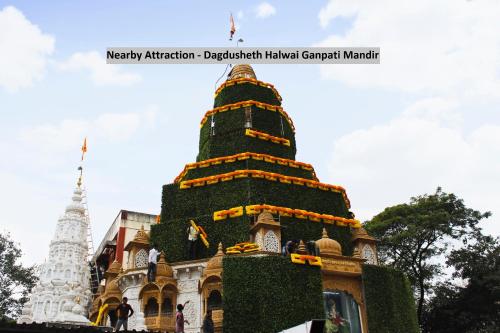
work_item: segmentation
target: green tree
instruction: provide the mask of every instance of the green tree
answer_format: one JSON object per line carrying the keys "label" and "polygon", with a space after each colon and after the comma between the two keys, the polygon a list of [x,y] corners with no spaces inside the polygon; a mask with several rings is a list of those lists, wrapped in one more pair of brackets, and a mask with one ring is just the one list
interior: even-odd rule
{"label": "green tree", "polygon": [[365,228],[374,236],[381,240],[378,249],[381,261],[406,273],[414,289],[417,302],[417,313],[420,323],[422,319],[423,308],[425,300],[431,290],[434,279],[441,274],[443,266],[437,259],[449,249],[450,240],[460,240],[464,242],[480,232],[478,224],[482,219],[491,216],[489,212],[483,213],[466,207],[462,199],[457,198],[454,194],[448,194],[438,188],[434,194],[428,194],[411,198],[410,202],[389,207],[369,221],[365,222]]}
{"label": "green tree", "polygon": [[455,284],[448,282],[439,284],[435,291],[435,295],[426,306],[423,323],[424,332],[433,333],[467,333],[477,332],[490,333],[497,332],[500,325],[500,243],[498,238],[478,234],[475,242],[457,250],[452,251],[447,261],[447,265],[455,268],[454,277],[459,279],[460,283]]}
{"label": "green tree", "polygon": [[24,303],[28,300],[28,296],[38,279],[35,274],[35,266],[28,267],[24,267],[18,262],[22,253],[17,244],[12,241],[9,234],[0,234],[0,319],[12,319],[18,316]]}

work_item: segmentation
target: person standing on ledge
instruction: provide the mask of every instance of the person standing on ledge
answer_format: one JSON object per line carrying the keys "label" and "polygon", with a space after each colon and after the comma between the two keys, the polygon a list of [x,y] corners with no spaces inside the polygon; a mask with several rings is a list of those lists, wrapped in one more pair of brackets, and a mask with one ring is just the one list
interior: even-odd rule
{"label": "person standing on ledge", "polygon": [[176,320],[176,324],[175,333],[184,333],[184,323],[187,323],[189,326],[189,321],[185,320],[184,317],[183,312],[182,312],[186,304],[189,303],[189,300],[182,304],[178,304],[177,307]]}
{"label": "person standing on ledge", "polygon": [[205,317],[203,321],[202,332],[205,333],[214,333],[214,324],[212,318],[212,310],[207,310],[206,316]]}
{"label": "person standing on ledge", "polygon": [[189,253],[189,259],[192,260],[196,259],[196,248],[199,232],[193,225],[192,220],[190,221],[190,225],[188,228],[188,233]]}
{"label": "person standing on ledge", "polygon": [[155,247],[153,243],[152,247],[149,252],[148,263],[148,270],[147,274],[148,282],[153,282],[155,281],[156,273],[156,269],[158,254],[159,254]]}
{"label": "person standing on ledge", "polygon": [[128,329],[128,318],[133,315],[134,312],[132,308],[128,303],[127,305],[128,299],[129,298],[125,297],[124,297],[121,304],[117,307],[116,311],[118,315],[118,318],[115,329],[115,332],[118,332],[120,330],[121,326],[123,326],[125,331],[129,330]]}

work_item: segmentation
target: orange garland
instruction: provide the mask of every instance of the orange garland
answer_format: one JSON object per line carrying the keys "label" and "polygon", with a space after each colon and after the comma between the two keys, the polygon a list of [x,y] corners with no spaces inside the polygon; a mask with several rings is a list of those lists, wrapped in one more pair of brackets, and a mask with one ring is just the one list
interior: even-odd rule
{"label": "orange garland", "polygon": [[295,133],[295,128],[292,120],[288,114],[284,111],[283,107],[251,100],[246,100],[248,101],[244,101],[226,105],[212,109],[212,110],[207,111],[200,123],[200,128],[205,124],[209,117],[217,113],[221,112],[225,112],[231,110],[235,110],[239,109],[243,107],[248,107],[254,105],[263,110],[276,111],[283,115],[292,128]]}
{"label": "orange garland", "polygon": [[180,189],[185,189],[193,187],[197,187],[214,184],[220,181],[227,181],[239,178],[242,178],[250,176],[256,178],[264,178],[268,180],[276,181],[278,180],[283,183],[292,183],[298,185],[304,185],[311,188],[316,188],[327,191],[329,190],[336,192],[341,193],[345,202],[347,207],[350,208],[350,203],[344,188],[340,186],[327,184],[316,181],[298,177],[288,176],[276,173],[268,172],[260,170],[237,170],[232,172],[184,181],[180,182]]}
{"label": "orange garland", "polygon": [[281,137],[273,136],[269,134],[262,132],[250,129],[246,129],[245,134],[247,136],[254,137],[258,138],[262,140],[269,141],[274,142],[272,143],[282,144],[286,146],[290,146],[290,140]]}
{"label": "orange garland", "polygon": [[236,79],[230,80],[223,82],[215,92],[215,97],[217,97],[220,92],[225,88],[229,86],[233,86],[235,84],[239,84],[250,83],[256,85],[257,85],[271,89],[274,93],[280,102],[281,100],[282,102],[282,98],[278,92],[272,84],[257,80],[258,79],[250,78],[240,78]]}
{"label": "orange garland", "polygon": [[314,177],[317,182],[318,180],[311,164],[300,162],[293,160],[281,158],[266,154],[262,154],[250,152],[246,152],[233,155],[209,159],[200,162],[190,163],[186,165],[181,173],[175,178],[174,183],[179,183],[186,174],[187,174],[188,170],[207,167],[211,165],[217,165],[223,163],[230,163],[234,162],[238,160],[245,160],[251,158],[255,160],[262,160],[269,163],[277,163],[280,165],[284,165],[289,166],[295,168],[301,168],[305,170],[312,171]]}

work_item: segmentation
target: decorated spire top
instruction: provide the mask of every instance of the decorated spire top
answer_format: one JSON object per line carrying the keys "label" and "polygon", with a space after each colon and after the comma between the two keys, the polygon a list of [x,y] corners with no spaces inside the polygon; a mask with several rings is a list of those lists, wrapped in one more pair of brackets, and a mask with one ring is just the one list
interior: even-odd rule
{"label": "decorated spire top", "polygon": [[250,65],[246,64],[238,64],[240,65],[235,65],[229,74],[227,80],[230,80],[242,78],[248,78],[257,79],[255,73],[253,69]]}
{"label": "decorated spire top", "polygon": [[71,213],[84,214],[85,210],[85,209],[82,203],[82,191],[79,186],[73,191],[72,202],[67,206],[66,207],[66,213]]}

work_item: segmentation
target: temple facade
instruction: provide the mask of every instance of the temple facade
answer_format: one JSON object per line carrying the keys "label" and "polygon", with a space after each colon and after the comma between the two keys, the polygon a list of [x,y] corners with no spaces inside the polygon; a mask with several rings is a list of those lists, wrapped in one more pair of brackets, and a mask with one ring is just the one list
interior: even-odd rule
{"label": "temple facade", "polygon": [[[183,315],[189,321],[184,330],[190,333],[199,332],[207,311],[211,310],[216,332],[222,332],[224,327],[224,259],[229,257],[260,258],[276,256],[290,258],[290,264],[319,266],[325,317],[332,315],[346,319],[351,333],[368,332],[367,312],[363,290],[362,274],[364,263],[378,265],[376,240],[366,232],[350,210],[350,203],[345,190],[340,186],[320,183],[311,164],[296,161],[295,127],[291,119],[281,106],[281,96],[272,85],[258,80],[250,65],[237,65],[232,70],[227,79],[216,92],[214,108],[206,113],[200,124],[200,149],[196,162],[187,164],[174,182],[163,187],[162,210],[157,222],[149,215],[139,213],[133,222],[126,221],[128,214],[109,232],[96,254],[97,262],[102,262],[104,276],[90,311],[90,320],[95,321],[106,304],[112,313],[103,320],[108,326],[113,324],[113,311],[125,295],[136,312],[129,322],[129,328],[170,332],[174,330],[176,305],[188,301]],[[207,242],[197,241],[195,258],[190,258],[186,231],[192,219],[200,229],[200,235],[205,234]],[[158,262],[156,280],[149,283],[146,277],[148,252],[152,245],[162,251]],[[294,250],[295,257],[283,252],[291,240],[299,246]]]}
{"label": "temple facade", "polygon": [[91,301],[90,280],[90,273],[87,259],[88,253],[87,232],[89,223],[84,205],[82,203],[82,190],[79,185],[73,192],[72,201],[66,208],[64,215],[58,221],[54,235],[50,245],[48,260],[41,267],[39,281],[33,291],[29,301],[23,309],[18,322],[22,323],[41,322],[60,322],[76,324],[89,324],[87,309]]}
{"label": "temple facade", "polygon": [[[111,312],[118,306],[123,297],[127,297],[136,314],[129,319],[129,328],[139,330],[165,331],[169,332],[175,330],[175,306],[189,301],[183,313],[190,324],[186,326],[186,332],[199,332],[207,310],[211,310],[216,332],[223,332],[223,318],[222,297],[223,259],[227,256],[235,256],[226,254],[221,243],[218,245],[216,254],[210,258],[171,263],[167,263],[165,253],[161,252],[158,263],[156,279],[153,283],[147,281],[147,259],[145,255],[150,249],[150,240],[147,232],[142,227],[125,247],[125,255],[128,259],[126,264],[122,264],[115,260],[105,273],[105,277],[90,310],[90,321],[96,321],[100,308],[107,304]],[[376,241],[361,228],[353,235],[352,242],[354,249],[353,255],[349,256],[342,255],[342,248],[339,243],[329,237],[327,231],[323,229],[321,238],[316,241],[322,263],[321,274],[326,304],[330,303],[330,307],[338,301],[344,304],[344,316],[355,326],[350,332],[367,332],[367,320],[365,303],[363,297],[361,276],[363,263],[371,259],[362,257],[358,247],[368,246],[376,254]],[[279,236],[280,224],[275,216],[266,210],[258,215],[253,230],[262,230],[266,233],[273,232],[278,243],[282,242]],[[276,245],[272,236],[260,243],[259,251],[241,255],[257,257],[283,255]],[[114,324],[113,314],[104,319],[103,325],[110,326]],[[250,232],[249,239],[255,241],[259,236]]]}

